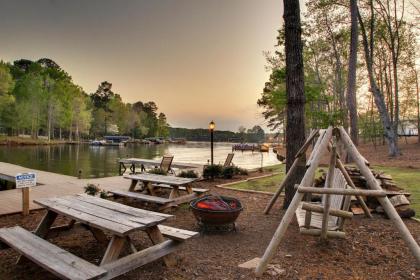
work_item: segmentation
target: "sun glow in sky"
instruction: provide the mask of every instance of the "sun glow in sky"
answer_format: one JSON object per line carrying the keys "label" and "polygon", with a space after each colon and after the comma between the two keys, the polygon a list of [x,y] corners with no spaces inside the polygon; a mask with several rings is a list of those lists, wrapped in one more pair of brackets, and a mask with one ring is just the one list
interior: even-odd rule
{"label": "sun glow in sky", "polygon": [[0,59],[10,62],[22,58],[35,60],[44,57],[51,58],[64,68],[87,93],[95,92],[99,83],[106,80],[112,83],[114,92],[120,94],[125,102],[154,101],[167,116],[172,127],[207,127],[210,120],[215,120],[218,129],[237,130],[240,125],[247,127],[264,123],[256,102],[270,74],[264,70],[265,61],[262,51],[273,51],[276,40],[277,30],[282,23],[282,0],[116,0],[112,1],[56,0],[0,0],[0,30],[1,38]]}

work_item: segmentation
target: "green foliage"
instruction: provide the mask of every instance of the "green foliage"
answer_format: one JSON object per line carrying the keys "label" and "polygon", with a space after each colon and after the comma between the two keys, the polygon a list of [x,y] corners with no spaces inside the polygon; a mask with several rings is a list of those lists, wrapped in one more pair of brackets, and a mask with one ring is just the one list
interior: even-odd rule
{"label": "green foliage", "polygon": [[235,166],[234,167],[235,175],[248,175],[248,170],[246,169]]}
{"label": "green foliage", "polygon": [[151,174],[162,175],[167,175],[167,172],[164,170],[160,168],[154,168],[150,170],[147,172]]}
{"label": "green foliage", "polygon": [[11,95],[14,85],[14,83],[12,75],[11,75],[9,67],[4,63],[0,60],[0,126],[1,128],[3,122],[8,119],[7,108],[11,106],[12,106],[15,101],[15,100],[12,94]]}
{"label": "green foliage", "polygon": [[84,187],[85,193],[89,194],[87,195],[96,196],[99,192],[100,194],[101,190],[97,185],[93,184],[86,184],[88,185]]}
{"label": "green foliage", "polygon": [[208,165],[207,167],[206,165],[203,171],[203,177],[206,179],[211,179],[220,177],[220,176],[222,173],[223,168],[222,165]]}
{"label": "green foliage", "polygon": [[108,134],[119,134],[130,135],[135,138],[161,136],[168,137],[168,125],[166,117],[163,113],[157,114],[157,105],[153,102],[142,103],[138,102],[131,104],[123,102],[121,96],[112,91],[112,84],[106,81],[102,82],[95,93],[87,95],[82,88],[73,82],[71,76],[52,60],[47,58],[42,58],[37,61],[23,59],[17,60],[12,64],[7,64],[0,61],[0,132],[5,132],[10,136],[22,134],[30,134],[34,140],[40,135],[46,136],[50,139],[62,138],[66,137],[70,140],[78,140],[82,137],[99,137]]}
{"label": "green foliage", "polygon": [[209,165],[204,168],[203,172],[203,176],[205,179],[216,178],[232,179],[235,175],[248,175],[248,171],[246,169],[240,168],[236,166],[231,166],[223,167],[223,166],[219,164],[220,165]]}
{"label": "green foliage", "polygon": [[108,199],[108,192],[104,190],[101,190],[99,194],[100,194],[100,198],[106,199],[107,197]]}
{"label": "green foliage", "polygon": [[157,128],[157,135],[155,136],[161,137],[165,137],[165,138],[169,136],[169,124],[167,123],[167,119],[164,113],[160,113],[158,117]]}
{"label": "green foliage", "polygon": [[193,170],[184,170],[180,172],[177,176],[177,177],[190,178],[198,178],[198,173]]}
{"label": "green foliage", "polygon": [[229,179],[233,178],[233,177],[235,174],[235,167],[233,166],[228,166],[223,168],[221,173],[221,177],[225,179]]}

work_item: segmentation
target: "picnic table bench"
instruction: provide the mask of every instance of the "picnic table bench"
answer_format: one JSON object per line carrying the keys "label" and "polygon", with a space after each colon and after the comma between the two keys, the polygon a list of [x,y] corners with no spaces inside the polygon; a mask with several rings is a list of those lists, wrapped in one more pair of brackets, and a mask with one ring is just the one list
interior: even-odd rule
{"label": "picnic table bench", "polygon": [[[85,195],[73,195],[57,198],[50,198],[35,200],[34,202],[45,207],[48,211],[33,234],[20,227],[4,228],[0,229],[0,241],[13,248],[26,258],[31,260],[62,279],[111,279],[162,257],[167,266],[175,265],[175,260],[172,254],[182,242],[197,235],[197,232],[189,231],[162,225],[160,224],[173,215],[164,214],[131,207],[103,199]],[[51,226],[59,214],[71,219],[72,222],[68,225],[53,228],[54,231],[67,230],[79,223],[91,231],[96,240],[107,247],[99,266],[90,263],[52,244],[45,240],[52,229]],[[154,245],[138,252],[129,235],[140,232],[146,232]],[[129,255],[119,258],[121,251],[127,243],[131,251]],[[104,232],[111,234],[110,240]],[[22,261],[23,257],[19,257],[18,263]]]}
{"label": "picnic table bench", "polygon": [[[131,173],[135,174],[136,172],[136,166],[144,167],[145,166],[158,166],[161,164],[161,160],[144,159],[140,158],[128,158],[124,159],[121,159],[117,162],[119,162],[119,172],[120,176],[124,174],[128,167],[130,169]],[[203,166],[196,164],[186,163],[176,162],[172,162],[171,165],[172,167],[180,169],[199,169]]]}
{"label": "picnic table bench", "polygon": [[[197,179],[193,178],[185,178],[152,174],[143,174],[135,174],[125,175],[124,178],[132,180],[128,191],[115,190],[109,191],[116,196],[131,198],[136,200],[155,203],[161,205],[159,210],[163,210],[184,203],[189,202],[200,195],[209,191],[208,189],[198,188],[192,188],[192,183]],[[170,188],[171,190],[169,198],[164,198],[157,196],[155,188]],[[135,192],[135,188],[139,182],[143,183],[143,189],[147,194]],[[181,195],[180,191],[186,192],[186,195]]]}

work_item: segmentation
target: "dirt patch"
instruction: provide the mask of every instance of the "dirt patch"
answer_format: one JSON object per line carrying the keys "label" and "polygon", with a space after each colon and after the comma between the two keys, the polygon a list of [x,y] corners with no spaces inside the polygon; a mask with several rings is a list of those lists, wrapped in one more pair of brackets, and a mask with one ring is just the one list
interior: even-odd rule
{"label": "dirt patch", "polygon": [[[414,259],[390,221],[383,218],[376,217],[370,220],[362,217],[357,217],[346,224],[345,231],[347,236],[345,240],[330,240],[328,246],[321,246],[317,238],[299,234],[296,220],[291,224],[281,245],[272,263],[276,264],[286,272],[281,276],[272,276],[265,274],[262,279],[413,279],[420,276],[420,270],[416,270]],[[278,204],[273,208],[271,215],[264,215],[263,210],[271,196],[245,193],[211,187],[226,182],[226,180],[216,180],[212,182],[198,182],[196,187],[210,187],[213,193],[237,197],[245,207],[237,222],[237,232],[204,235],[186,242],[175,254],[180,264],[175,268],[167,268],[159,260],[115,279],[254,279],[253,271],[237,267],[239,264],[262,255],[270,240],[284,212],[280,208]],[[71,234],[50,239],[53,243],[89,261],[98,264],[105,250],[93,238],[89,232],[81,230]],[[55,279],[55,277],[31,262],[20,265],[15,264],[17,253],[10,249],[0,251],[0,279]],[[0,218],[0,227],[20,225],[33,231],[46,211],[37,211],[24,218],[20,215],[11,215]],[[182,206],[172,213],[176,216],[166,224],[189,230],[198,230],[192,212],[186,207]],[[144,248],[152,245],[144,233],[131,236],[138,248]],[[404,221],[418,242],[420,241],[420,223],[410,220]],[[61,219],[56,224],[67,222]]]}

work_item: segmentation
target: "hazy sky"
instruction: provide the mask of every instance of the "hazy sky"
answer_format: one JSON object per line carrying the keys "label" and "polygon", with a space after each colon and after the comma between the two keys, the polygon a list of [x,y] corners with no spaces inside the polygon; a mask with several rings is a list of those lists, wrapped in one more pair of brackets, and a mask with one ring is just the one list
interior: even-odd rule
{"label": "hazy sky", "polygon": [[274,49],[278,29],[282,22],[282,0],[143,0],[86,1],[44,0],[0,0],[0,32],[1,38],[0,59],[11,62],[20,58],[35,59],[49,57],[61,65],[86,92],[93,93],[100,82],[106,80],[112,83],[114,92],[120,94],[125,102],[154,101],[167,116],[170,124],[175,127],[207,127],[209,121],[214,119],[218,129],[236,130],[241,124],[247,127],[264,122],[255,103],[269,75],[264,69],[265,61],[261,51]]}

